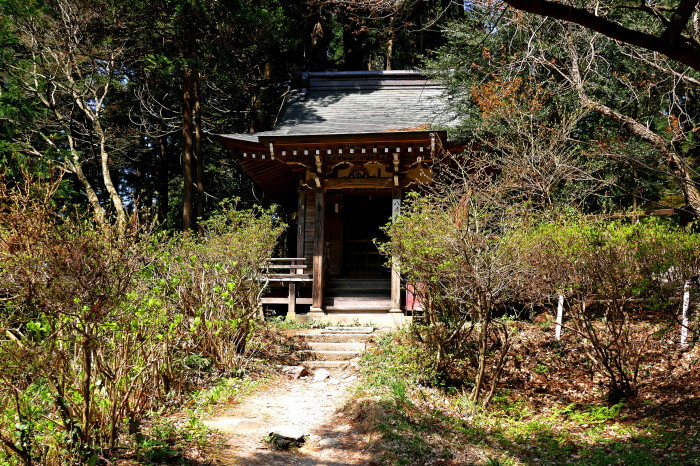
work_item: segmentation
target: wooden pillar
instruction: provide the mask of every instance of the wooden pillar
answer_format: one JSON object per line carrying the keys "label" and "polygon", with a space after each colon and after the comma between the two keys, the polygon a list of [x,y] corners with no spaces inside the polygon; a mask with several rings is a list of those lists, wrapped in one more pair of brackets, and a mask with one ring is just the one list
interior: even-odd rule
{"label": "wooden pillar", "polygon": [[325,194],[321,189],[315,193],[315,232],[314,241],[313,274],[312,303],[310,313],[323,313],[324,264],[325,234]]}
{"label": "wooden pillar", "polygon": [[[304,244],[306,213],[306,193],[300,190],[298,194],[297,221],[297,230],[296,253],[297,258],[304,257]],[[297,286],[295,282],[290,282],[288,286],[288,308],[286,316],[286,320],[296,320],[296,290]],[[303,269],[298,269],[290,268],[289,274],[302,274],[306,271]],[[297,261],[291,261],[290,266],[299,263]]]}
{"label": "wooden pillar", "polygon": [[[401,305],[401,283],[398,258],[392,256],[391,283],[391,308],[390,312],[394,312],[398,313],[402,312]],[[401,190],[399,187],[395,187],[392,194],[392,221],[400,215],[401,207]]]}
{"label": "wooden pillar", "polygon": [[[298,258],[302,258],[306,256],[305,245],[306,217],[306,191],[299,191],[298,198],[297,221],[297,233],[296,256]],[[304,269],[298,269],[296,273],[305,273]]]}
{"label": "wooden pillar", "polygon": [[288,309],[286,317],[286,320],[296,320],[296,282],[289,282]]}

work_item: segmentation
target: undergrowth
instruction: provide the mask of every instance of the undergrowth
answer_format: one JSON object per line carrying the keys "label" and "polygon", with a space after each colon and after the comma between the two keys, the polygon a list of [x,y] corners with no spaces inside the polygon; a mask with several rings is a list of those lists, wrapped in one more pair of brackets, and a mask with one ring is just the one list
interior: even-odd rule
{"label": "undergrowth", "polygon": [[[697,428],[697,419],[680,419],[646,415],[645,406],[623,402],[611,405],[594,402],[599,399],[596,392],[590,394],[591,403],[565,403],[563,399],[556,401],[544,386],[534,384],[525,390],[501,389],[488,409],[470,409],[467,391],[441,386],[435,374],[425,369],[430,360],[419,343],[407,331],[398,331],[382,337],[374,349],[365,353],[362,359],[363,382],[353,400],[345,409],[359,430],[372,439],[371,446],[380,464],[438,464],[445,461],[457,464],[494,464],[509,465],[532,464],[650,464],[662,461],[667,464],[700,464],[700,432]],[[538,365],[536,354],[520,358],[520,364],[531,364],[532,371]]]}

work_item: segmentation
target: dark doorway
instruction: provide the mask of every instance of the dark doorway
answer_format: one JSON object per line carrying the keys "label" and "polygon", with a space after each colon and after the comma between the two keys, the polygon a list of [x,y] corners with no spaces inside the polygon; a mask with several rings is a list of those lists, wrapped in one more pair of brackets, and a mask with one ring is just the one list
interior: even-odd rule
{"label": "dark doorway", "polygon": [[365,277],[369,278],[380,277],[385,278],[390,276],[390,270],[385,266],[386,258],[377,249],[374,240],[386,241],[387,237],[381,229],[391,218],[391,196],[384,194],[344,194],[343,199],[343,217],[342,272],[343,276],[360,278]]}

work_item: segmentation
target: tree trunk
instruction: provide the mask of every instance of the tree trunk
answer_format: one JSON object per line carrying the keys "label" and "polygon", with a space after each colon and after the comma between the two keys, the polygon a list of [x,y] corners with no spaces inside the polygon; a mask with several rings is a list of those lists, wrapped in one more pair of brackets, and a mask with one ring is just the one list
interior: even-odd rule
{"label": "tree trunk", "polygon": [[[92,389],[91,385],[92,383],[92,350],[90,337],[85,336],[82,344],[84,371],[81,394],[83,398],[82,426],[84,427],[82,432],[84,436],[82,441],[88,446],[91,432],[90,428],[92,425],[92,414],[91,410],[92,398],[91,399]],[[86,335],[90,329],[86,329]]]}
{"label": "tree trunk", "polygon": [[683,190],[686,202],[692,213],[696,217],[700,215],[700,192],[685,162],[670,143],[643,124],[631,117],[618,112],[607,106],[592,99],[586,94],[578,63],[579,57],[575,47],[569,38],[569,49],[571,56],[570,82],[576,90],[582,105],[618,123],[629,133],[649,143],[659,151],[666,160],[671,171],[680,182]]}
{"label": "tree trunk", "polygon": [[194,118],[195,132],[194,130],[195,142],[196,174],[196,209],[197,219],[196,219],[198,235],[203,237],[204,231],[200,221],[204,215],[204,187],[203,176],[204,170],[202,144],[202,124],[201,107],[200,84],[199,73],[196,73],[194,87]]}
{"label": "tree trunk", "polygon": [[393,50],[394,37],[392,34],[392,37],[388,40],[387,45],[387,51],[385,59],[385,69],[387,70],[391,70],[392,68],[391,62],[392,58]]}
{"label": "tree trunk", "polygon": [[93,213],[93,218],[98,225],[103,226],[106,224],[106,215],[104,210],[95,191],[83,171],[81,162],[78,153],[75,149],[71,148],[72,161],[68,165],[69,171],[75,174],[85,190],[89,203]]}
{"label": "tree trunk", "polygon": [[392,70],[392,63],[394,44],[396,36],[394,26],[394,18],[392,17],[389,24],[389,38],[387,42],[387,49],[385,59],[385,70]]}
{"label": "tree trunk", "polygon": [[119,232],[123,234],[126,228],[127,218],[125,210],[120,196],[113,183],[109,167],[109,154],[106,147],[106,135],[99,121],[95,118],[95,129],[100,141],[99,145],[103,182],[110,199],[116,215],[116,224]]}
{"label": "tree trunk", "polygon": [[[79,152],[76,148],[76,144],[74,138],[66,128],[67,138],[71,159],[66,161],[66,167],[68,171],[76,175],[76,176],[85,190],[89,203],[93,213],[93,218],[96,223],[101,226],[105,225],[107,221],[106,217],[106,213],[100,202],[99,198],[83,170]],[[54,113],[60,121],[65,119],[61,113],[54,109]],[[50,106],[47,100],[39,98],[45,105]],[[47,142],[55,146],[52,141],[47,138]]]}
{"label": "tree trunk", "polygon": [[313,13],[313,17],[309,18],[306,28],[307,33],[305,40],[307,44],[305,49],[308,49],[308,56],[305,57],[307,61],[309,71],[325,71],[328,67],[328,57],[327,53],[328,47],[332,38],[332,34],[329,31],[330,28],[323,23],[323,19],[320,13]]}
{"label": "tree trunk", "polygon": [[480,396],[483,386],[486,369],[488,342],[488,335],[490,320],[489,310],[483,310],[482,308],[481,312],[486,312],[479,321],[480,326],[478,337],[478,366],[473,389],[470,398],[475,407]]}
{"label": "tree trunk", "polygon": [[184,72],[183,87],[183,192],[183,232],[187,232],[191,230],[193,226],[194,171],[195,170],[194,151],[194,124],[193,120],[194,72],[189,68],[185,68]]}
{"label": "tree trunk", "polygon": [[166,220],[169,206],[169,188],[168,184],[169,180],[168,159],[168,150],[166,136],[162,136],[158,138],[159,144],[159,161],[157,173],[158,179],[157,204],[157,219],[159,224],[164,224]]}
{"label": "tree trunk", "polygon": [[360,19],[352,15],[346,15],[342,18],[343,22],[343,35],[344,57],[344,69],[347,71],[353,71],[362,70],[365,64],[363,54],[362,45],[365,34],[361,32],[359,23]]}
{"label": "tree trunk", "polygon": [[646,126],[632,118],[615,111],[608,107],[583,96],[582,103],[598,113],[620,123],[622,127],[630,133],[648,142],[660,152],[666,160],[670,169],[681,184],[687,204],[695,217],[700,216],[700,191],[697,185],[693,179],[691,173],[682,157],[674,150],[666,140],[652,131]]}

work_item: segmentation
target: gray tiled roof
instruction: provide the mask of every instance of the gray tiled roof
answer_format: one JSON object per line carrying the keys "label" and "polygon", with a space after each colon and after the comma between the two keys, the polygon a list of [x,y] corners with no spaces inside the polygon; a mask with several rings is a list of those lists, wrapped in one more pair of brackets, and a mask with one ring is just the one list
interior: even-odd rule
{"label": "gray tiled roof", "polygon": [[291,91],[287,98],[279,120],[273,130],[251,134],[225,135],[234,139],[256,143],[259,136],[292,136],[330,134],[371,133],[390,131],[426,129],[425,125],[432,128],[443,128],[450,125],[453,119],[446,110],[445,102],[441,97],[445,89],[440,84],[429,80],[418,71],[393,71],[365,72],[339,72],[305,73],[302,80],[302,88]]}
{"label": "gray tiled roof", "polygon": [[255,143],[259,142],[258,139],[258,135],[262,133],[236,133],[238,134],[224,135],[227,136],[235,137],[235,139],[248,142]]}
{"label": "gray tiled roof", "polygon": [[423,125],[442,126],[448,123],[444,103],[440,98],[444,90],[442,86],[428,80],[418,72],[404,71],[388,72],[326,73],[309,73],[308,88],[294,92],[290,97],[277,126],[265,135],[289,135],[351,133],[414,129]]}

